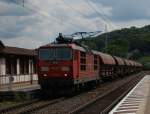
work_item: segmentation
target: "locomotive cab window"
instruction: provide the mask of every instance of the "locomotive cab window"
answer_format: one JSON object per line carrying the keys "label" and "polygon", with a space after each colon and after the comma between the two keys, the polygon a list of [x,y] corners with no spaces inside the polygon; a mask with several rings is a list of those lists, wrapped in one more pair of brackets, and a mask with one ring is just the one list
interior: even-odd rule
{"label": "locomotive cab window", "polygon": [[84,52],[80,52],[80,70],[85,71],[86,69],[86,53]]}
{"label": "locomotive cab window", "polygon": [[72,49],[70,48],[66,48],[63,47],[59,48],[52,48],[44,49],[40,49],[39,54],[39,58],[43,60],[71,60],[72,58]]}
{"label": "locomotive cab window", "polygon": [[47,60],[55,58],[54,57],[54,48],[49,48],[51,49],[40,49],[39,54],[39,58],[43,60]]}
{"label": "locomotive cab window", "polygon": [[72,58],[72,49],[70,48],[56,48],[56,59],[59,60],[71,60]]}

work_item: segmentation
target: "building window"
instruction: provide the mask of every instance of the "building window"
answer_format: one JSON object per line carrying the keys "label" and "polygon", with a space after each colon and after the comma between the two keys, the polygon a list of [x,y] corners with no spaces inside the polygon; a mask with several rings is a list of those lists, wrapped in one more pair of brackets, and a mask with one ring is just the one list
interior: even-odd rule
{"label": "building window", "polygon": [[97,70],[98,68],[98,59],[97,55],[94,55],[94,70]]}
{"label": "building window", "polygon": [[20,59],[20,74],[29,74],[29,60],[27,59]]}
{"label": "building window", "polygon": [[36,60],[33,60],[33,73],[37,73],[37,67]]}
{"label": "building window", "polygon": [[86,53],[84,52],[80,52],[80,70],[85,71],[86,69]]}
{"label": "building window", "polygon": [[20,74],[24,74],[24,63],[22,59],[21,58],[19,64],[20,62]]}
{"label": "building window", "polygon": [[13,58],[6,58],[6,74],[14,75],[17,74],[17,59]]}
{"label": "building window", "polygon": [[25,60],[24,63],[24,74],[29,74],[29,60]]}

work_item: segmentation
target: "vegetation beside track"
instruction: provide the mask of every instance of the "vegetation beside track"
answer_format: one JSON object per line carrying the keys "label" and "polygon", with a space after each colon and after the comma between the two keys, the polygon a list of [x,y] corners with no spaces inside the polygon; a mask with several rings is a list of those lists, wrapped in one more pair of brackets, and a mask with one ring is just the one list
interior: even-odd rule
{"label": "vegetation beside track", "polygon": [[[117,30],[107,33],[108,39],[107,53],[117,56],[132,59],[141,62],[145,65],[145,67],[150,69],[150,49],[150,25],[148,25],[141,28],[134,27],[134,26],[130,28],[124,28],[120,30]],[[84,41],[84,43],[90,47],[91,49],[95,49],[99,51],[105,52],[106,51],[105,47],[105,43],[106,35],[105,33],[93,38],[86,38]]]}

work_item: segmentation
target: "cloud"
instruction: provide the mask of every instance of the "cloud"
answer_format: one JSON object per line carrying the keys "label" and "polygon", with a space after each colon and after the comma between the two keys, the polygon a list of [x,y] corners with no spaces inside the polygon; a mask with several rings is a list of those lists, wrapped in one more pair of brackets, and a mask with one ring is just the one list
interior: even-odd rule
{"label": "cloud", "polygon": [[105,6],[112,7],[112,15],[109,17],[114,21],[131,21],[139,19],[150,19],[149,11],[150,9],[150,1],[148,0],[112,0],[106,1],[108,0],[103,0],[97,1],[99,0],[93,0],[98,4],[103,4]]}
{"label": "cloud", "polygon": [[[114,29],[113,24],[117,26],[116,28],[128,27],[134,25],[142,26],[149,23],[150,14],[149,9],[150,1],[146,0],[107,0],[88,0],[89,2],[88,4],[87,0],[26,0],[23,8],[20,0],[0,0],[0,40],[1,40],[8,45],[31,48],[37,47],[44,44],[54,41],[60,31],[65,34],[71,34],[75,32],[82,31],[105,31],[105,26],[107,23],[109,31]],[[109,19],[111,19],[112,23],[109,22]],[[17,2],[17,4],[13,2]],[[97,10],[98,12],[94,11]]]}
{"label": "cloud", "polygon": [[49,42],[42,42],[32,38],[26,37],[18,37],[14,39],[3,39],[4,44],[6,44],[10,46],[19,47],[24,48],[33,49],[37,48],[41,45],[47,44]]}
{"label": "cloud", "polygon": [[[20,6],[14,3],[10,0],[6,0],[4,3],[4,0],[0,1],[0,16],[26,16],[31,14],[32,13],[26,10]],[[9,2],[10,1],[12,2]]]}

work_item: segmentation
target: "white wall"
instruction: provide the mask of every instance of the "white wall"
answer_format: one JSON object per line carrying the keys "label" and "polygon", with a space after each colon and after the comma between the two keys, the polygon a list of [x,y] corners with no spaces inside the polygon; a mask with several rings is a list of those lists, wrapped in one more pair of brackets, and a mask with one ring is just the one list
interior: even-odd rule
{"label": "white wall", "polygon": [[5,63],[5,58],[0,58],[0,75],[6,75],[6,63],[5,65],[6,61]]}

